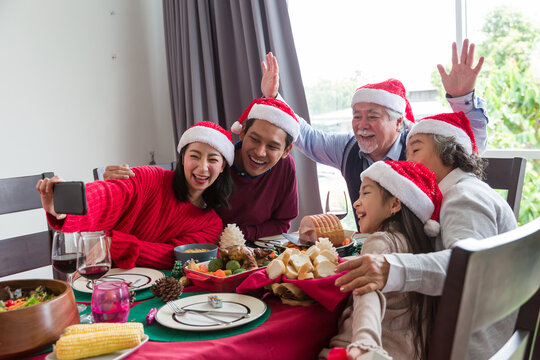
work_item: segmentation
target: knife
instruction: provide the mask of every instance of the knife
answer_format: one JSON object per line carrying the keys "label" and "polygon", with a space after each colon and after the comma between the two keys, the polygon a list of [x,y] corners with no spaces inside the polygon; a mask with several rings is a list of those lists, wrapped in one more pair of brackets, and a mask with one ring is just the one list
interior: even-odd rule
{"label": "knife", "polygon": [[282,233],[282,237],[283,236],[289,241],[294,244],[298,246],[309,246],[309,244],[304,244],[300,243],[299,239],[297,235],[293,235],[285,233]]}
{"label": "knife", "polygon": [[250,315],[249,313],[235,312],[226,311],[212,310],[195,309],[183,308],[184,311],[189,312],[202,313],[200,314],[206,313],[204,314],[219,315],[232,315],[236,316],[249,317]]}

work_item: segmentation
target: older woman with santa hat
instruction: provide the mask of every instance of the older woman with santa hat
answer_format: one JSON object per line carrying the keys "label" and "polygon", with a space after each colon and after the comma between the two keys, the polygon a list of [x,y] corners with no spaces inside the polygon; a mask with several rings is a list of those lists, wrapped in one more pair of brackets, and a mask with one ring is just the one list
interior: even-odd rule
{"label": "older woman with santa hat", "polygon": [[222,228],[222,222],[214,209],[228,205],[228,199],[233,190],[233,185],[229,170],[234,160],[234,148],[230,132],[211,122],[205,121],[196,124],[185,131],[180,139],[178,147],[179,157],[175,172],[156,167],[145,166],[133,168],[134,176],[124,180],[97,181],[86,185],[87,205],[87,214],[82,216],[59,214],[55,213],[52,192],[54,183],[62,181],[59,177],[39,181],[36,187],[41,196],[42,204],[52,229],[66,232],[91,231],[107,230],[112,237],[111,250],[111,257],[115,265],[122,268],[130,268],[137,266],[160,268],[171,268],[174,261],[174,246],[190,243],[216,243]]}

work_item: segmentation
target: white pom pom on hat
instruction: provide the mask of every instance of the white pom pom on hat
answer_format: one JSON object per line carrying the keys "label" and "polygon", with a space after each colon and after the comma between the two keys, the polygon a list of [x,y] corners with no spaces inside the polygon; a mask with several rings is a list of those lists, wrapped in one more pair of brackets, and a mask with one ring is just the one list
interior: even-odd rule
{"label": "white pom pom on hat", "polygon": [[442,199],[442,195],[436,181],[435,174],[422,164],[418,163],[403,161],[377,161],[361,173],[362,180],[367,177],[378,183],[409,208],[420,220],[424,225],[424,232],[429,236],[434,237],[440,232],[439,216]]}
{"label": "white pom pom on hat", "polygon": [[188,128],[182,135],[178,145],[177,150],[180,154],[182,148],[188,144],[194,142],[200,142],[208,144],[220,152],[230,166],[232,166],[234,159],[234,145],[232,142],[232,137],[231,133],[215,123],[208,121],[202,121]]}

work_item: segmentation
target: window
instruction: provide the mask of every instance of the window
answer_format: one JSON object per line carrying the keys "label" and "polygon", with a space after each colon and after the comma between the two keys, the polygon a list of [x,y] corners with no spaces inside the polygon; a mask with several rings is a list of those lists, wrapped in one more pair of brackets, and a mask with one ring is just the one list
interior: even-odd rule
{"label": "window", "polygon": [[[426,0],[407,2],[397,0],[367,3],[355,0],[343,0],[331,3],[321,0],[288,0],[289,11],[312,124],[316,128],[331,132],[349,132],[352,118],[350,100],[354,90],[364,84],[394,78],[401,80],[405,86],[416,118],[451,110],[439,94],[437,64],[449,65],[451,60],[451,44],[458,36],[468,37],[478,45],[477,52],[487,53],[490,36],[482,31],[488,16],[493,22],[494,10],[508,2],[503,0],[473,0],[457,2],[463,8],[456,17],[456,2],[437,2]],[[536,114],[540,105],[540,89],[537,84],[540,77],[540,49],[534,39],[540,39],[537,28],[526,26],[531,36],[515,41],[510,40],[524,31],[513,29],[511,25],[511,35],[499,41],[492,41],[492,48],[513,47],[517,51],[531,47],[527,67],[527,85],[505,90],[518,103],[527,103],[532,110],[519,116],[520,109],[508,106],[513,100],[509,99],[502,105],[499,100],[502,91],[490,81],[501,74],[501,65],[494,63],[492,58],[487,59],[477,85],[480,93],[488,102],[491,121],[488,128],[490,148],[540,148],[540,119]],[[525,223],[540,215],[540,195],[535,189],[539,179],[540,161],[540,150],[526,153],[529,160],[523,193],[520,222]],[[347,189],[338,169],[318,164],[318,176],[322,202],[329,190]],[[540,24],[540,3],[527,0],[515,0],[504,14],[518,11],[533,24]],[[349,202],[349,215],[342,221],[348,230],[356,227]],[[520,92],[526,93],[522,98],[516,98]],[[504,156],[526,156],[520,153]]]}
{"label": "window", "polygon": [[[313,127],[327,131],[338,132],[349,132],[352,116],[350,101],[355,88],[371,82],[379,82],[389,78],[396,78],[402,81],[408,91],[414,115],[418,118],[434,113],[446,111],[435,87],[431,81],[432,72],[436,69],[436,64],[449,62],[451,51],[450,45],[455,37],[454,3],[423,0],[414,2],[414,6],[400,0],[368,3],[355,0],[332,2],[317,0],[289,0],[289,12]],[[337,169],[318,164],[318,173],[321,198],[324,202],[328,190],[346,189],[345,182]],[[355,229],[353,210],[349,202],[349,215],[342,221],[345,229]]]}

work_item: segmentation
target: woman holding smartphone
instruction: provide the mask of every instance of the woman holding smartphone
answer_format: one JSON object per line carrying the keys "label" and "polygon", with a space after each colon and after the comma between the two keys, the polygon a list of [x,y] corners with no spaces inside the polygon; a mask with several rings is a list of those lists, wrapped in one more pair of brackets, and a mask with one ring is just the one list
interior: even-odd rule
{"label": "woman holding smartphone", "polygon": [[174,246],[191,243],[216,243],[222,228],[222,222],[214,210],[220,207],[228,205],[228,199],[233,190],[229,169],[234,159],[234,149],[230,132],[211,122],[204,121],[196,124],[184,132],[178,146],[179,157],[176,170],[171,171],[156,167],[145,166],[133,168],[135,176],[124,180],[95,181],[86,185],[87,203],[87,215],[68,215],[56,213],[54,209],[53,184],[63,181],[56,176],[51,179],[40,180],[35,187],[39,193],[51,227],[61,232],[95,231],[106,230],[112,238],[111,256],[115,265],[122,268],[131,268],[137,266],[159,268],[171,268],[174,261]]}

